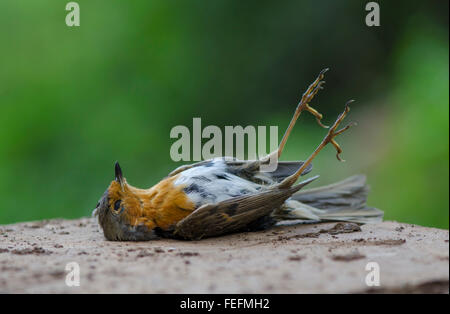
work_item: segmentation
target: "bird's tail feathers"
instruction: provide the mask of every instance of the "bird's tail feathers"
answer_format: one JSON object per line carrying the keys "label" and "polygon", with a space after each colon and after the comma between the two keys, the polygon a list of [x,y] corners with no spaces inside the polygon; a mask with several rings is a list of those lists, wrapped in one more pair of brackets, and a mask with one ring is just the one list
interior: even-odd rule
{"label": "bird's tail feathers", "polygon": [[367,206],[366,202],[369,189],[366,183],[365,175],[356,175],[339,182],[329,185],[312,189],[302,190],[294,194],[290,199],[286,201],[283,207],[272,214],[277,221],[298,219],[300,220],[325,221],[345,221],[359,223],[372,223],[381,222],[384,214],[381,210]]}

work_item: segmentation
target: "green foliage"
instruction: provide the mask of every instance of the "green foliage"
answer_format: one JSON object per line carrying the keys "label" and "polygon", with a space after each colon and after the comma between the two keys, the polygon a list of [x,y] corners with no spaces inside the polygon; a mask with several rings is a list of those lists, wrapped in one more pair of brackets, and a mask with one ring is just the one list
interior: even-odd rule
{"label": "green foliage", "polygon": [[377,201],[377,205],[386,210],[386,218],[447,228],[449,224],[449,92],[449,81],[448,46],[447,35],[430,23],[421,19],[416,19],[413,24],[399,44],[395,57],[395,69],[392,81],[392,95],[391,100],[394,106],[390,120],[389,134],[385,133],[391,142],[390,152],[384,156],[382,166],[372,173],[376,192],[372,197],[373,202]]}

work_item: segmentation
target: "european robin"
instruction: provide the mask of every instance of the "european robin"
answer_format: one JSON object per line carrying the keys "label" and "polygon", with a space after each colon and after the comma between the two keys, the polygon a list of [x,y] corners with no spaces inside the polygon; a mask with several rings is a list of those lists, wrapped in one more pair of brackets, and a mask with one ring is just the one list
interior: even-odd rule
{"label": "european robin", "polygon": [[307,111],[314,115],[321,126],[326,127],[321,123],[322,115],[314,109],[309,104],[318,91],[323,88],[324,69],[303,95],[277,150],[265,158],[255,161],[241,161],[230,158],[218,158],[180,167],[171,172],[168,176],[149,189],[139,189],[128,184],[118,163],[115,164],[115,177],[99,201],[94,212],[107,240],[134,241],[150,240],[160,237],[169,237],[183,239],[198,239],[243,231],[251,231],[264,229],[284,220],[327,221],[345,221],[363,223],[380,221],[383,215],[382,211],[366,206],[368,190],[364,176],[357,175],[331,185],[300,191],[304,186],[318,178],[316,176],[295,185],[299,177],[311,171],[311,161],[329,142],[336,148],[339,161],[342,150],[334,139],[354,124],[350,124],[339,130],[338,127],[350,110],[347,102],[344,110],[330,128],[323,140],[306,161],[283,162],[279,160],[276,170],[271,172],[262,172],[260,166],[272,156],[281,157],[285,145],[291,131],[301,113]]}

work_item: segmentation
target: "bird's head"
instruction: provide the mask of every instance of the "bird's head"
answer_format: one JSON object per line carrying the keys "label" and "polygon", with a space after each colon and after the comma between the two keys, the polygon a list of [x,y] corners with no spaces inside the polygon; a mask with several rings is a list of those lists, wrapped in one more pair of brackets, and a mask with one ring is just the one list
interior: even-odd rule
{"label": "bird's head", "polygon": [[154,233],[142,226],[136,226],[133,221],[133,217],[139,217],[139,214],[142,210],[143,203],[139,195],[139,189],[135,188],[128,184],[123,175],[120,165],[116,161],[115,166],[115,178],[110,184],[99,201],[93,213],[93,216],[98,216],[99,223],[103,230],[105,237],[109,240],[147,240],[154,237]]}

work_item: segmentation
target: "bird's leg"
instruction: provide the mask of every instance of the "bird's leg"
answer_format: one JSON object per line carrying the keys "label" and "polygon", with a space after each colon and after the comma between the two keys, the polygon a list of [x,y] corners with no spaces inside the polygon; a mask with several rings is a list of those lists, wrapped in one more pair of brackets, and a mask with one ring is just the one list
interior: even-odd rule
{"label": "bird's leg", "polygon": [[[325,82],[324,80],[323,82],[324,74],[330,69],[326,68],[320,72],[318,76],[315,80],[308,88],[304,93],[296,109],[288,127],[285,132],[281,141],[277,149],[261,159],[254,162],[252,166],[256,167],[265,166],[269,165],[267,168],[260,168],[260,170],[266,171],[270,172],[276,170],[276,164],[282,153],[285,145],[290,134],[294,126],[300,115],[304,110],[308,111],[315,116],[318,123],[321,127],[328,128],[321,123],[322,115],[316,110],[308,105],[320,89],[323,89],[323,85]],[[271,167],[270,165],[275,165],[275,168]]]}
{"label": "bird's leg", "polygon": [[320,89],[323,89],[323,85],[326,81],[323,81],[324,75],[329,69],[327,68],[320,72],[318,76],[314,82],[310,85],[303,95],[298,105],[287,129],[281,141],[277,150],[278,159],[281,155],[287,140],[297,120],[300,115],[304,110],[308,111],[315,116],[318,123],[321,127],[328,128],[321,123],[322,115],[317,111],[309,105],[310,102]]}
{"label": "bird's leg", "polygon": [[339,161],[343,161],[340,157],[342,150],[339,145],[334,138],[347,130],[356,123],[351,123],[339,130],[336,130],[339,125],[343,120],[351,108],[347,105],[353,101],[350,101],[346,104],[344,112],[341,113],[324,138],[321,143],[311,155],[295,173],[288,177],[283,180],[278,186],[280,188],[287,188],[291,187],[320,151],[330,142],[335,148],[337,152],[336,156]]}

